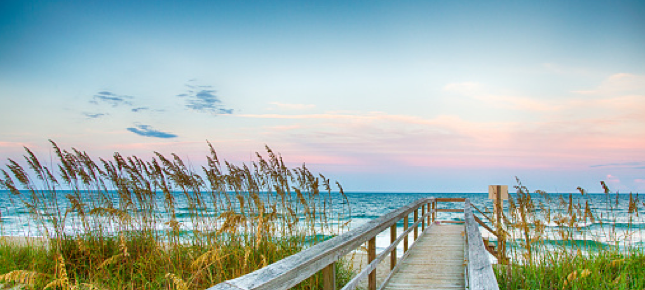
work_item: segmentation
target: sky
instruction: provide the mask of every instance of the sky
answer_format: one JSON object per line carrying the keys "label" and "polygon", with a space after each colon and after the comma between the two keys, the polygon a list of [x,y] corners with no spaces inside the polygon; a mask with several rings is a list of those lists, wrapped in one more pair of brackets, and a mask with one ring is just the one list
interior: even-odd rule
{"label": "sky", "polygon": [[237,164],[254,160],[255,152],[264,152],[265,145],[280,153],[292,168],[304,163],[309,168],[341,183],[346,191],[431,192],[486,192],[489,184],[516,185],[516,175],[531,190],[568,193],[580,186],[591,192],[602,192],[600,181],[605,181],[614,192],[645,192],[645,1],[147,1],[56,1],[4,0],[0,4],[0,165],[9,158],[21,160],[25,145],[46,161],[52,156],[49,138],[68,150],[73,147],[87,152],[94,157],[110,157],[116,151],[149,159],[155,150],[167,155],[173,151],[196,167],[204,164],[210,141],[220,157]]}

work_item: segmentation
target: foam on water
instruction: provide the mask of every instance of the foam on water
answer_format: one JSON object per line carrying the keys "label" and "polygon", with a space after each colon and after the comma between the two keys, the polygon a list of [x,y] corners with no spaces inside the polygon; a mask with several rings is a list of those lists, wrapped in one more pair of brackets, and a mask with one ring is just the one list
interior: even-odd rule
{"label": "foam on water", "polygon": [[[570,239],[581,241],[590,241],[608,244],[621,243],[625,245],[642,246],[645,238],[645,217],[636,218],[627,216],[629,196],[619,196],[620,203],[615,206],[615,194],[610,200],[603,194],[595,195],[590,193],[583,197],[574,194],[574,203],[579,199],[589,199],[594,212],[599,220],[585,222],[581,221],[573,225],[572,229],[582,229],[573,233]],[[469,198],[472,204],[481,209],[493,207],[486,193],[387,193],[351,192],[346,194],[351,206],[351,219],[350,228],[355,228],[372,220],[421,198],[430,197],[461,198]],[[43,232],[30,217],[27,208],[18,201],[10,202],[8,191],[0,191],[0,229],[2,235],[17,236],[44,236]],[[181,203],[184,199],[180,193],[175,200],[179,203],[176,207],[178,221],[182,224],[182,229],[189,231],[194,228],[190,218],[190,210],[186,205]],[[544,221],[546,237],[553,241],[562,240],[556,232],[567,225]],[[381,251],[390,245],[389,229],[378,235],[376,239],[377,251]],[[67,233],[72,234],[83,229],[80,218],[71,215],[70,219],[71,223],[66,229]],[[463,213],[448,213],[442,212],[437,214],[437,220],[463,220]],[[463,208],[463,203],[444,202],[438,204],[438,208]],[[483,237],[495,240],[495,236],[480,226]],[[553,209],[558,208],[558,195],[553,195],[553,200],[548,206]],[[161,231],[168,230],[168,226],[158,223],[156,230]],[[403,232],[403,221],[397,223],[397,233]],[[544,199],[540,195],[531,196],[536,203]],[[334,204],[334,210],[340,211],[342,206],[340,202]],[[206,215],[213,216],[217,214],[211,209],[207,209]],[[66,207],[65,199],[60,199],[62,206]],[[337,220],[331,220],[332,226],[337,226]],[[402,243],[397,254],[402,256]],[[522,237],[518,230],[513,236]],[[159,216],[166,216],[165,212],[159,212]],[[504,210],[508,210],[508,205],[506,201]],[[408,222],[413,223],[411,216]],[[339,195],[336,200],[342,200]],[[538,216],[543,213],[538,210]],[[553,210],[552,215],[558,212]],[[130,227],[128,230],[137,230]],[[606,204],[610,201],[611,205]]]}

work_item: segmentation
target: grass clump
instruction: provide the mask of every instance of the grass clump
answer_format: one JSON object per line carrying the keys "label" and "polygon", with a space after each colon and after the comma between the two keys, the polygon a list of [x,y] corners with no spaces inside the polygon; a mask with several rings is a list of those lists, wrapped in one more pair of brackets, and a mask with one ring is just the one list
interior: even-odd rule
{"label": "grass clump", "polygon": [[508,241],[506,252],[507,258],[494,268],[501,289],[645,289],[645,254],[642,249],[643,219],[640,215],[639,208],[642,203],[637,195],[629,194],[629,200],[626,195],[613,194],[605,183],[601,182],[605,195],[590,196],[583,188],[578,188],[579,194],[568,194],[555,197],[539,190],[532,193],[518,180],[517,193],[509,198],[507,212],[502,212],[503,228],[502,234],[495,233]]}
{"label": "grass clump", "polygon": [[634,250],[626,252],[619,252],[606,250],[587,255],[564,255],[560,252],[554,252],[538,261],[524,265],[514,265],[508,269],[501,265],[496,265],[495,270],[501,289],[645,289],[645,254],[640,250]]}
{"label": "grass clump", "polygon": [[[47,167],[26,147],[25,167],[10,158],[0,177],[0,185],[10,191],[11,202],[29,211],[29,219],[23,222],[37,227],[39,235],[48,238],[45,246],[19,245],[6,242],[0,243],[0,282],[27,284],[38,289],[204,289],[216,284],[254,271],[346,230],[349,222],[349,204],[338,182],[339,194],[333,193],[330,181],[322,175],[314,175],[304,166],[289,170],[280,157],[267,147],[267,158],[257,153],[257,161],[239,166],[220,160],[209,143],[210,155],[199,173],[174,154],[169,158],[157,152],[149,162],[135,156],[125,157],[116,152],[111,160],[101,159],[97,163],[84,152],[74,149],[66,151],[51,142],[58,161],[56,167]],[[299,284],[295,289],[317,289],[323,283],[319,274]],[[349,281],[349,275],[344,267],[337,267],[338,285]]]}

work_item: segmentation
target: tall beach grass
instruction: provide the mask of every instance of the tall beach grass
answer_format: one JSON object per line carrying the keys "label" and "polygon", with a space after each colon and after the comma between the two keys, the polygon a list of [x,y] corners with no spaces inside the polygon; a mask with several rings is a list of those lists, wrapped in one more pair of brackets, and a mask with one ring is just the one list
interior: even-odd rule
{"label": "tall beach grass", "polygon": [[640,207],[645,205],[636,194],[629,194],[629,199],[618,193],[612,193],[605,181],[600,184],[604,192],[604,198],[591,198],[587,191],[579,187],[577,193],[554,195],[538,190],[532,193],[517,179],[516,194],[509,196],[507,209],[503,216],[502,234],[508,241],[507,255],[508,259],[495,266],[495,270],[501,289],[645,289],[645,260],[643,226],[644,220],[640,213]]}
{"label": "tall beach grass", "polygon": [[[267,158],[257,153],[257,160],[248,164],[236,165],[219,159],[209,142],[210,155],[206,157],[206,165],[196,170],[177,155],[165,156],[157,152],[151,160],[115,153],[112,159],[93,159],[87,153],[73,148],[68,151],[51,142],[58,164],[44,164],[27,147],[23,163],[9,159],[0,176],[0,187],[10,191],[11,202],[20,204],[30,212],[28,223],[38,228],[34,235],[46,237],[46,244],[31,243],[21,246],[0,239],[0,282],[22,284],[39,289],[204,289],[220,282],[247,274],[346,230],[350,221],[350,207],[339,183],[333,184],[322,175],[313,175],[305,165],[291,169],[287,167],[280,156],[267,147]],[[316,275],[298,285],[296,289],[317,289],[323,280]],[[343,266],[337,268],[338,285],[349,280],[350,272]]]}

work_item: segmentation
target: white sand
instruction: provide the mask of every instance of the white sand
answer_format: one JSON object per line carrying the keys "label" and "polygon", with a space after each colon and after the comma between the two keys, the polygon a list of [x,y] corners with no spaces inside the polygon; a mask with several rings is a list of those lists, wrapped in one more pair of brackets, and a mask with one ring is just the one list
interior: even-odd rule
{"label": "white sand", "polygon": [[9,236],[0,236],[0,245],[6,245],[25,246],[29,245],[39,247],[43,246],[47,246],[47,239],[40,237],[29,237]]}
{"label": "white sand", "polygon": [[[368,262],[367,252],[357,251],[345,256],[346,260],[351,261],[353,270],[357,274],[367,266]],[[388,256],[377,266],[376,272],[377,288],[378,288],[390,272],[390,260]],[[364,278],[366,279],[361,280],[358,287],[362,289],[367,289],[368,278]]]}

